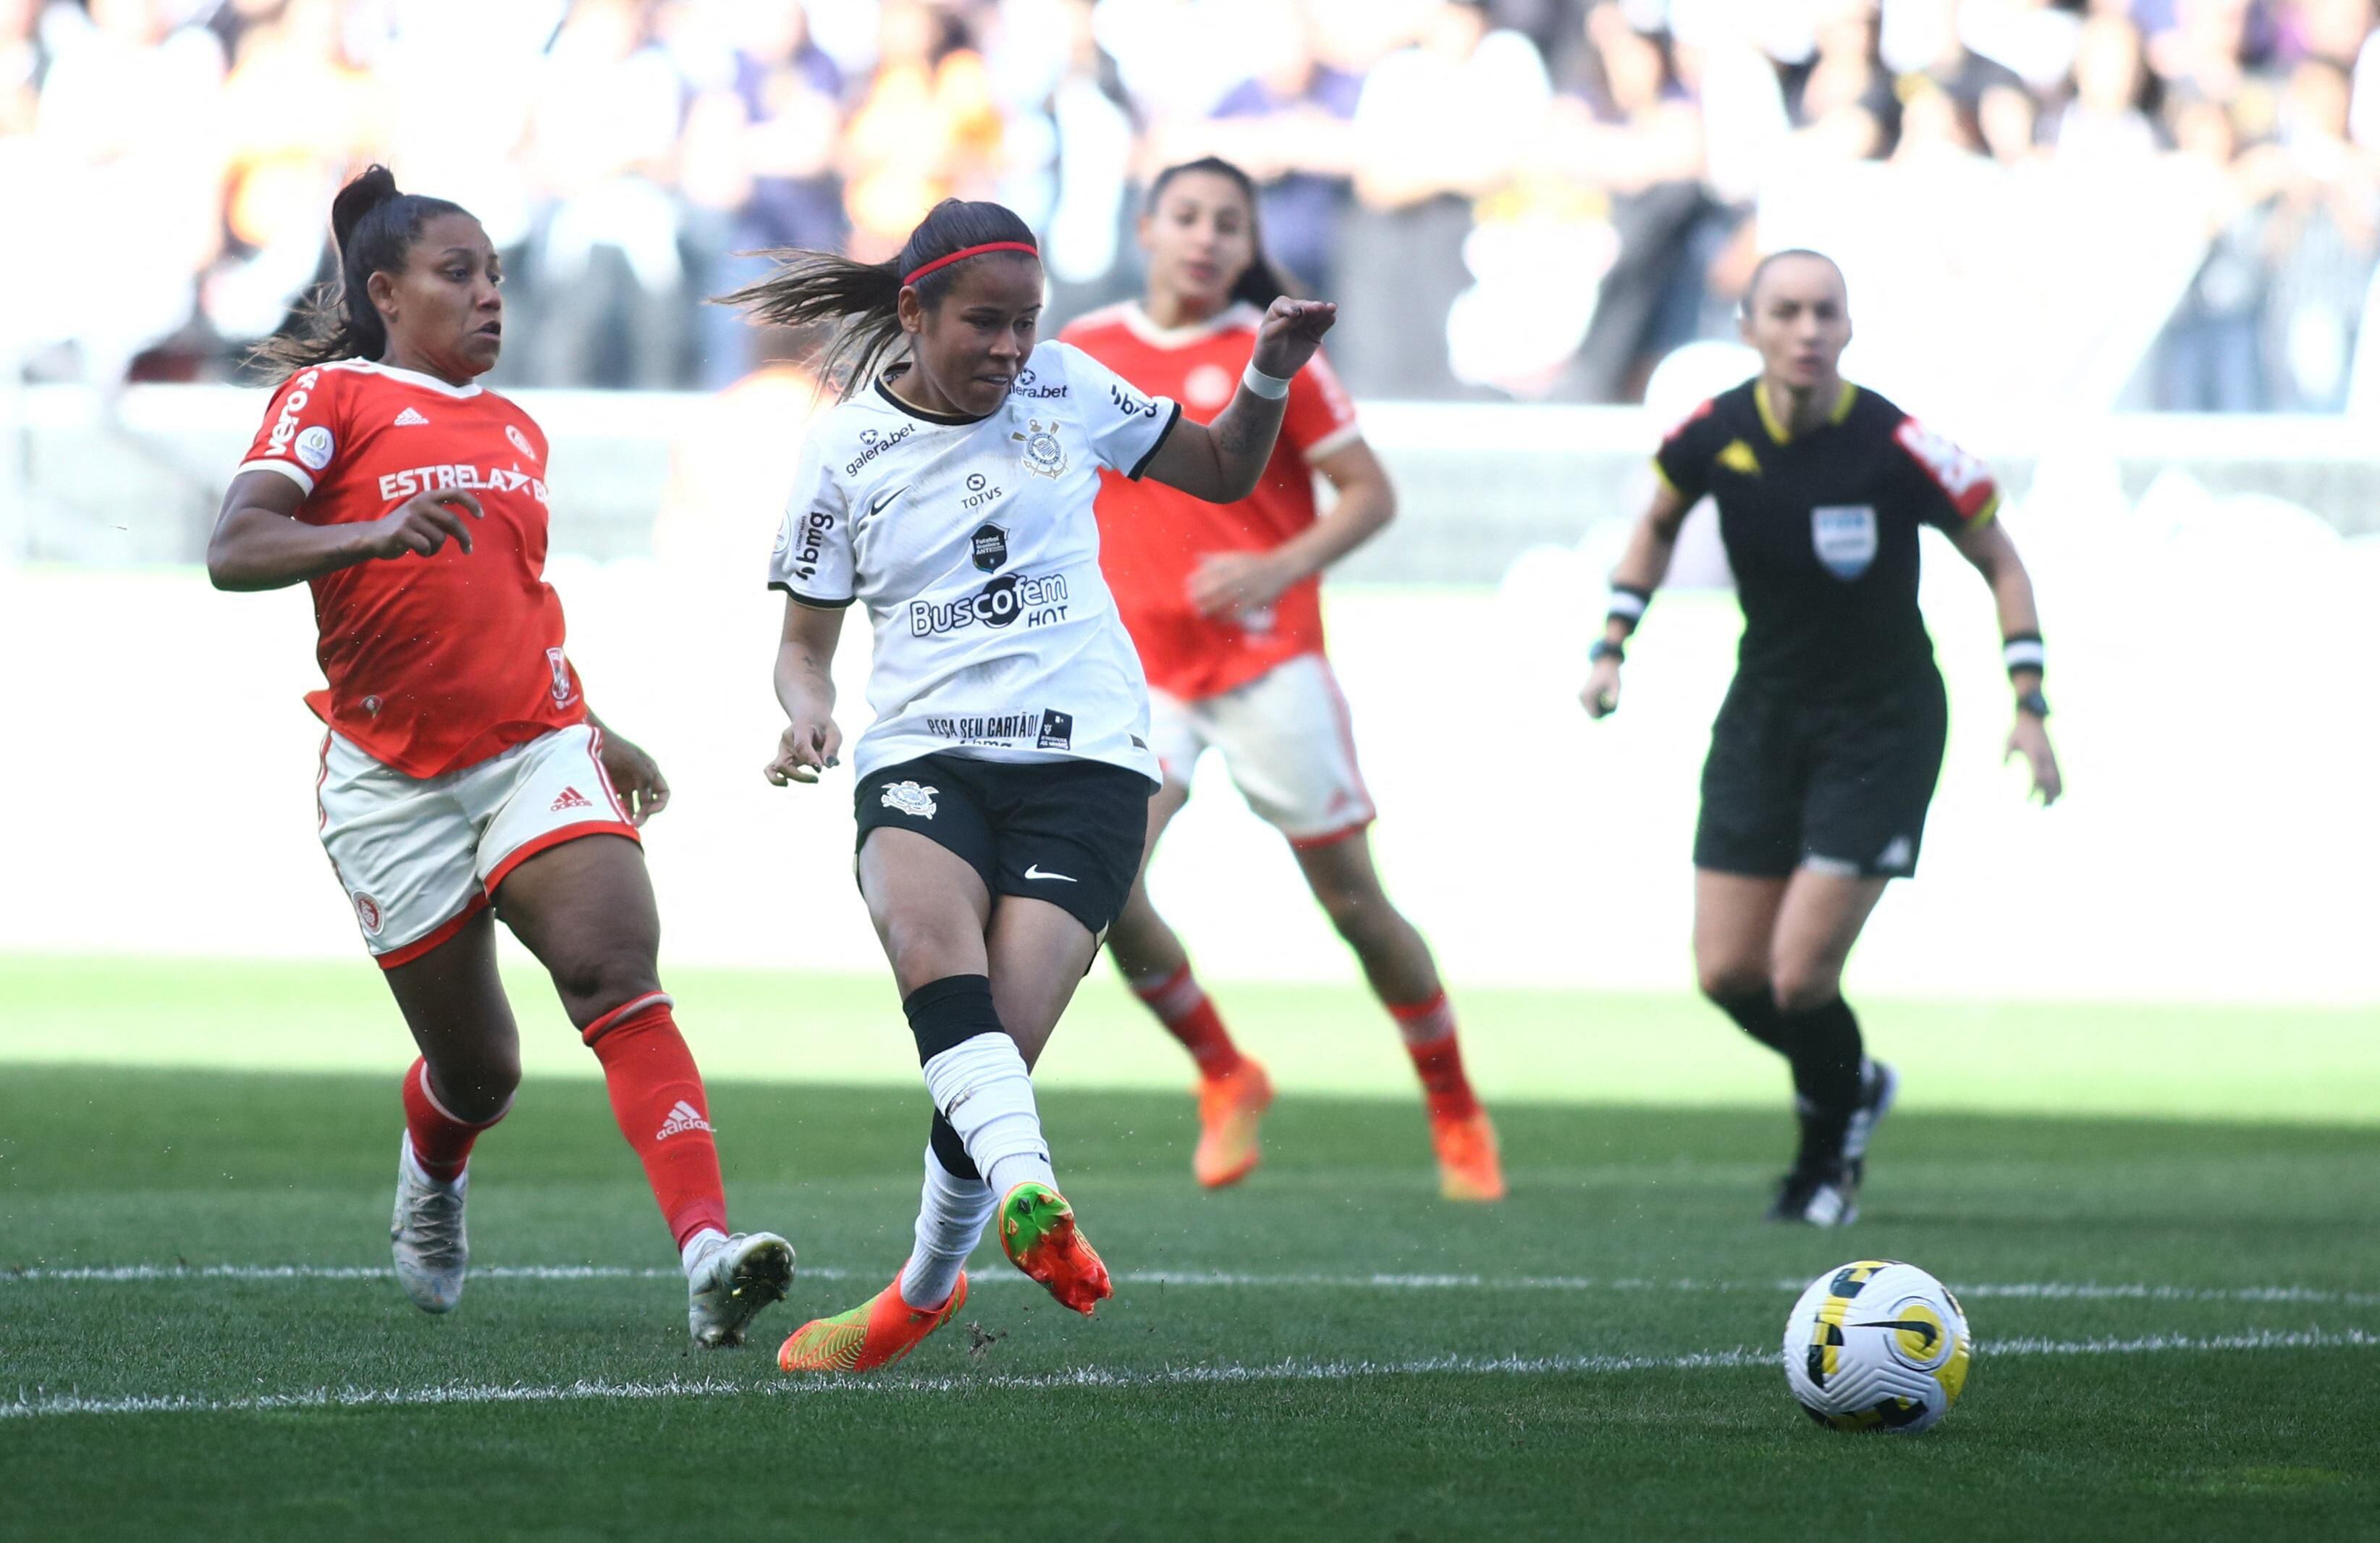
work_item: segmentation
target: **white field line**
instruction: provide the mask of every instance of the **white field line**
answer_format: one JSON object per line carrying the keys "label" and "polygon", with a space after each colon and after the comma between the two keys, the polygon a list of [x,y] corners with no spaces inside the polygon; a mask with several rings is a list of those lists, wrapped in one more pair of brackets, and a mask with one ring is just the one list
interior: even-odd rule
{"label": "white field line", "polygon": [[[1117,1284],[1163,1287],[1417,1292],[1461,1291],[1571,1294],[1618,1293],[1703,1294],[1765,1293],[1799,1294],[1807,1282],[1783,1280],[1755,1282],[1632,1277],[1498,1276],[1466,1273],[1269,1273],[1175,1270],[1116,1271]],[[2027,1282],[1951,1283],[1961,1298],[2058,1301],[2127,1300],[2380,1306],[2380,1293],[2350,1292],[2295,1285],[2199,1287],[2170,1283]],[[295,1265],[135,1265],[0,1270],[0,1284],[112,1283],[205,1280],[263,1282],[385,1280],[394,1274],[387,1267]],[[676,1268],[608,1266],[498,1266],[474,1268],[472,1281],[568,1282],[682,1278]],[[830,1282],[877,1282],[885,1271],[803,1265],[796,1270],[800,1278]],[[970,1278],[975,1286],[1030,1283],[1021,1275],[995,1269]]]}
{"label": "white field line", "polygon": [[[1287,1360],[1270,1364],[1196,1366],[1135,1372],[1089,1367],[1040,1375],[875,1379],[820,1377],[750,1382],[711,1378],[646,1381],[588,1379],[555,1385],[446,1383],[406,1389],[326,1388],[224,1399],[176,1394],[97,1399],[37,1392],[0,1403],[0,1420],[84,1415],[268,1412],[310,1409],[522,1404],[759,1395],[782,1397],[840,1394],[942,1393],[971,1390],[1027,1392],[1277,1383],[1325,1382],[1450,1374],[1525,1377],[1741,1368],[1779,1365],[1780,1352],[1737,1348],[1672,1356],[1442,1356],[1395,1362]],[[2204,1337],[2173,1336],[2066,1341],[2019,1339],[1979,1343],[1976,1354],[1989,1357],[2076,1356],[2380,1347],[2380,1334],[2359,1330],[2330,1331],[2318,1329]]]}

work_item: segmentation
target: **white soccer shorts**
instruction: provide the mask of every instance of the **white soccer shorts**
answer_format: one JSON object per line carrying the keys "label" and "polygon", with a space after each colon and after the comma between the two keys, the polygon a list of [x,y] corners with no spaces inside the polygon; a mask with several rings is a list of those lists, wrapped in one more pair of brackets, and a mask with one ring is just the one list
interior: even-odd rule
{"label": "white soccer shorts", "polygon": [[1198,759],[1209,746],[1221,751],[1232,780],[1252,808],[1297,847],[1321,846],[1351,835],[1371,824],[1377,812],[1358,766],[1347,705],[1326,657],[1304,654],[1231,691],[1187,702],[1154,689],[1150,692],[1151,744],[1168,780],[1186,786]]}
{"label": "white soccer shorts", "polygon": [[639,837],[600,761],[601,732],[589,723],[551,732],[474,765],[428,779],[413,779],[381,763],[334,731],[325,736],[317,796],[322,840],[340,883],[346,890],[366,944],[384,969],[414,961],[447,941],[483,906],[514,867],[540,852],[585,835]]}

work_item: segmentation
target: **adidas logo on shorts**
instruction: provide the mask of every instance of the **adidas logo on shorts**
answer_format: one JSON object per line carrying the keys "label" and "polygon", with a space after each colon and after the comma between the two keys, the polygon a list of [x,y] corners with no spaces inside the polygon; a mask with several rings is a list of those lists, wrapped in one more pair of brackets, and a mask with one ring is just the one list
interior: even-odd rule
{"label": "adidas logo on shorts", "polygon": [[714,1126],[689,1102],[681,1099],[673,1108],[656,1135],[655,1140],[659,1141],[686,1131],[698,1129],[707,1132],[714,1132]]}
{"label": "adidas logo on shorts", "polygon": [[573,786],[566,786],[550,807],[550,812],[557,812],[568,809],[592,808],[592,802]]}
{"label": "adidas logo on shorts", "polygon": [[408,407],[400,412],[394,420],[393,426],[427,426],[430,420],[412,407]]}

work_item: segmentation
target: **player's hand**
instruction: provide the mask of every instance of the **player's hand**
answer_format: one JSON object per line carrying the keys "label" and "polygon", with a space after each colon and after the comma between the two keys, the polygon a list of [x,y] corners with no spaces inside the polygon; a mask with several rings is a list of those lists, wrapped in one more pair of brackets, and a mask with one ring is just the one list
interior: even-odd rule
{"label": "player's hand", "polygon": [[2044,721],[2029,713],[2020,712],[2008,738],[2002,761],[2022,754],[2028,763],[2034,784],[2033,792],[2039,796],[2045,808],[2055,803],[2062,794],[2062,777]]}
{"label": "player's hand", "polygon": [[1200,614],[1212,619],[1272,606],[1292,581],[1270,553],[1232,552],[1204,554],[1186,584],[1186,598]]}
{"label": "player's hand", "polygon": [[1335,321],[1336,306],[1332,302],[1294,299],[1285,296],[1275,298],[1260,323],[1252,360],[1257,371],[1281,380],[1291,378],[1309,361]]}
{"label": "player's hand", "polygon": [[783,732],[777,755],[764,769],[764,774],[773,785],[783,786],[793,784],[816,784],[822,771],[838,766],[842,735],[831,717],[821,716],[795,721]]}
{"label": "player's hand", "polygon": [[373,523],[370,547],[372,558],[399,558],[409,553],[427,557],[439,552],[450,539],[458,543],[465,555],[472,553],[471,522],[485,518],[478,499],[467,490],[454,489],[420,492]]}
{"label": "player's hand", "polygon": [[667,806],[671,791],[654,759],[634,743],[607,732],[601,736],[600,757],[601,766],[629,812],[631,825],[639,826]]}
{"label": "player's hand", "polygon": [[1599,720],[1615,713],[1620,704],[1621,689],[1621,660],[1607,656],[1592,664],[1587,681],[1580,694],[1580,699],[1591,720]]}

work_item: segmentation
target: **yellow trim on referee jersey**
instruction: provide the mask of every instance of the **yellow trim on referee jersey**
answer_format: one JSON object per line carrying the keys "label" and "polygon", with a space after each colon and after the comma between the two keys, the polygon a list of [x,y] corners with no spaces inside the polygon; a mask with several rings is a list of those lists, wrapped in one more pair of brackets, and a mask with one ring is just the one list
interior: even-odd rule
{"label": "yellow trim on referee jersey", "polygon": [[2001,496],[1996,492],[1977,514],[1966,521],[1963,529],[1970,531],[1978,530],[1994,521],[2000,508]]}
{"label": "yellow trim on referee jersey", "polygon": [[[1775,443],[1781,445],[1791,443],[1791,431],[1776,418],[1765,383],[1755,384],[1755,405],[1764,426]],[[1844,381],[1837,400],[1828,416],[1829,424],[1840,424],[1847,419],[1856,402],[1858,388],[1852,383]]]}
{"label": "yellow trim on referee jersey", "polygon": [[1657,456],[1651,458],[1651,466],[1659,483],[1671,493],[1683,496]]}

